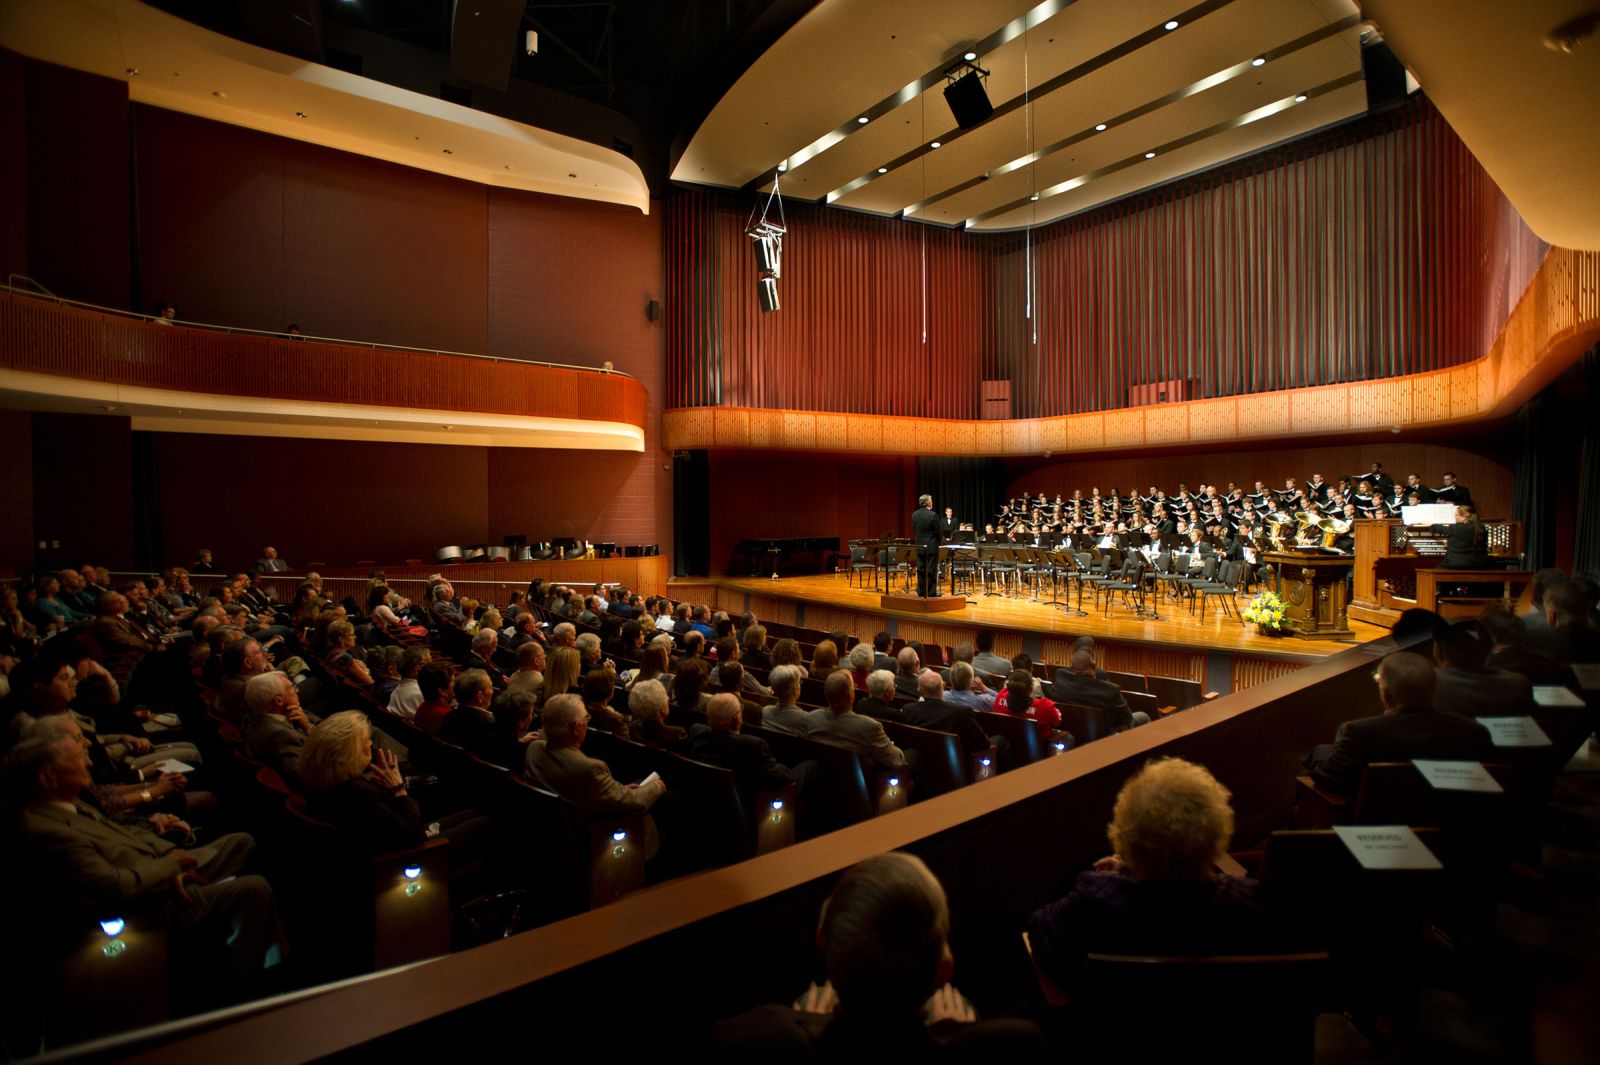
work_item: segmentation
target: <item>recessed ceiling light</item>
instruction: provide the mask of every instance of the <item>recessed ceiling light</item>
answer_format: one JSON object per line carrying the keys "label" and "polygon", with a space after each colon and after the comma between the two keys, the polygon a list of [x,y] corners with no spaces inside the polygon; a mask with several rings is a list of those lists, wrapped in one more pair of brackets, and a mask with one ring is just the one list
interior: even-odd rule
{"label": "recessed ceiling light", "polygon": [[1179,22],[1176,20],[1169,20],[1164,24],[1164,28],[1168,31],[1174,30],[1179,27]]}
{"label": "recessed ceiling light", "polygon": [[1296,103],[1300,103],[1305,102],[1308,98],[1306,94],[1299,94],[1295,96],[1294,100]]}
{"label": "recessed ceiling light", "polygon": [[1251,65],[1254,67],[1259,67],[1265,64],[1267,60],[1264,56],[1258,56],[1251,60]]}
{"label": "recessed ceiling light", "polygon": [[869,119],[867,116],[860,116],[857,120],[858,124],[864,124],[868,123]]}
{"label": "recessed ceiling light", "polygon": [[941,147],[941,141],[933,141],[930,148],[937,149]]}
{"label": "recessed ceiling light", "polygon": [[965,52],[963,57],[965,61],[971,62],[977,60],[977,54],[974,50]]}
{"label": "recessed ceiling light", "polygon": [[1108,128],[1106,123],[1097,123],[1094,128],[1098,132],[1104,131]]}
{"label": "recessed ceiling light", "polygon": [[1146,152],[1144,157],[1147,159],[1151,159],[1155,157],[1156,153],[1157,152],[1151,151]]}
{"label": "recessed ceiling light", "polygon": [[876,171],[880,174],[886,174],[889,168],[880,166]]}

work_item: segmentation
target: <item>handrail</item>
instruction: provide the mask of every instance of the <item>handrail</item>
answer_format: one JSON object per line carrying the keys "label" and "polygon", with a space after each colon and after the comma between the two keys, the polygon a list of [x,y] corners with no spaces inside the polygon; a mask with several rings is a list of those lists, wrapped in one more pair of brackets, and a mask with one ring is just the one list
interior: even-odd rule
{"label": "handrail", "polygon": [[[626,371],[532,359],[494,356],[476,353],[302,334],[298,335],[180,319],[161,319],[156,316],[109,307],[71,298],[57,296],[31,277],[13,273],[8,275],[6,283],[0,285],[0,290],[35,299],[47,298],[52,302],[128,319],[150,323],[165,321],[188,328],[233,335],[242,335],[318,342],[373,349],[451,356],[497,363],[546,367],[615,376],[632,377]],[[26,281],[40,291],[34,292],[12,283],[17,280]]]}

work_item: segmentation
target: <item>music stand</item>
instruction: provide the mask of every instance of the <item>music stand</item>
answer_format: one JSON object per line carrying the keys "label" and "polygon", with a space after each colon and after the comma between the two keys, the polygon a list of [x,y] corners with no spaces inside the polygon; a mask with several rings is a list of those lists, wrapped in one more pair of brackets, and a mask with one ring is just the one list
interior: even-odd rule
{"label": "music stand", "polygon": [[[908,546],[896,545],[895,550],[895,563],[897,569],[904,567],[903,572],[906,577],[906,583],[902,588],[908,591],[910,584],[910,576],[912,569],[920,564],[918,556],[922,549],[914,545]],[[937,571],[935,571],[935,581],[937,578]]]}

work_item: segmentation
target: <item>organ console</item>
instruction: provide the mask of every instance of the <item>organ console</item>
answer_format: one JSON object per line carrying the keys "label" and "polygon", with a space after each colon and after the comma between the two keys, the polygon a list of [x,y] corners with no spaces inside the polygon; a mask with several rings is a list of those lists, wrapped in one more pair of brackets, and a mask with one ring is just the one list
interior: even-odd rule
{"label": "organ console", "polygon": [[[1352,618],[1391,627],[1402,611],[1418,606],[1417,571],[1436,568],[1443,562],[1447,539],[1432,526],[1407,526],[1399,519],[1373,519],[1354,521],[1355,558],[1354,587],[1348,613]],[[1490,558],[1505,564],[1517,563],[1523,552],[1523,527],[1518,521],[1485,521]]]}

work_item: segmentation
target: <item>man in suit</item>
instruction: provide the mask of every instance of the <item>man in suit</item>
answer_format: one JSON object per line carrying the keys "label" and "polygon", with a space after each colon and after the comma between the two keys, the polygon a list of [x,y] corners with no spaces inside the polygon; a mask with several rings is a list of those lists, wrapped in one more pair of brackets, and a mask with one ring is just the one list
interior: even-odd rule
{"label": "man in suit", "polygon": [[980,1062],[1044,1060],[1044,1038],[1032,1022],[1009,1020],[980,1021],[969,1003],[948,982],[955,966],[948,944],[949,909],[941,886],[921,860],[900,852],[871,857],[846,870],[823,905],[817,936],[827,982],[810,988],[798,1006],[766,1005],[719,1023],[712,1032],[712,1061],[785,1062],[900,1059],[908,1061]]}
{"label": "man in suit", "polygon": [[263,556],[257,561],[257,565],[265,572],[287,572],[290,568],[287,562],[279,557],[275,547],[267,545],[263,550]]}
{"label": "man in suit", "polygon": [[580,749],[588,728],[589,714],[579,696],[561,693],[546,701],[542,714],[542,739],[529,742],[524,771],[530,780],[572,802],[582,812],[598,819],[622,817],[645,813],[643,837],[639,842],[648,860],[659,850],[659,839],[654,822],[646,813],[665,793],[665,783],[658,778],[647,784],[623,785],[615,780],[605,762],[586,756]]}
{"label": "man in suit", "polygon": [[913,539],[918,548],[918,595],[925,598],[937,595],[938,549],[941,542],[941,520],[932,508],[932,495],[924,494],[918,497],[918,508],[913,514],[911,520]]}
{"label": "man in suit", "polygon": [[299,703],[298,692],[289,677],[280,672],[265,672],[251,677],[244,685],[244,702],[248,712],[241,726],[244,755],[272,769],[295,791],[303,790],[298,765],[301,750],[312,725]]}
{"label": "man in suit", "polygon": [[1473,719],[1435,711],[1436,672],[1433,664],[1419,654],[1398,651],[1385,657],[1375,674],[1384,711],[1382,715],[1349,721],[1340,727],[1332,750],[1327,760],[1313,766],[1311,774],[1317,786],[1344,796],[1355,796],[1367,765],[1379,762],[1407,761],[1415,758],[1457,760],[1481,760],[1493,751],[1488,732]]}
{"label": "man in suit", "polygon": [[896,659],[888,653],[892,643],[892,637],[888,632],[879,630],[873,638],[874,659],[872,670],[887,670],[893,672],[896,668]]}
{"label": "man in suit", "polygon": [[1515,673],[1485,666],[1491,645],[1476,623],[1470,619],[1439,628],[1434,641],[1434,658],[1437,669],[1434,705],[1440,712],[1476,718],[1493,716],[1528,715],[1534,713],[1531,680]]}
{"label": "man in suit", "polygon": [[243,833],[228,834],[190,852],[142,829],[113,823],[78,797],[91,785],[88,754],[83,744],[45,719],[28,729],[5,763],[7,784],[27,801],[18,818],[19,837],[10,868],[23,880],[36,906],[47,913],[46,928],[88,928],[92,921],[118,916],[146,901],[164,909],[167,931],[181,941],[193,942],[222,955],[229,976],[243,984],[280,960],[284,944],[269,883],[259,875],[245,873],[254,849],[254,839]]}
{"label": "man in suit", "polygon": [[867,694],[856,707],[857,712],[882,720],[898,721],[903,720],[903,711],[894,704],[896,681],[895,673],[888,669],[876,669],[869,674],[867,682]]}
{"label": "man in suit", "polygon": [[503,690],[509,681],[503,672],[493,661],[498,650],[499,634],[494,628],[482,628],[472,636],[470,652],[465,656],[463,670],[481,670],[486,674],[496,692]]}
{"label": "man in suit", "polygon": [[852,749],[872,759],[876,764],[887,767],[897,767],[906,764],[905,754],[888,737],[881,723],[875,717],[854,713],[855,691],[853,681],[847,671],[839,670],[829,675],[825,683],[824,694],[829,706],[811,711],[807,716],[803,734],[819,740]]}
{"label": "man in suit", "polygon": [[1491,645],[1490,652],[1483,665],[1490,669],[1507,671],[1526,677],[1532,684],[1566,686],[1574,680],[1570,668],[1561,665],[1549,656],[1527,648],[1527,626],[1524,618],[1496,605],[1486,610],[1479,619],[1487,634]]}
{"label": "man in suit", "polygon": [[1600,662],[1600,631],[1591,624],[1592,605],[1582,587],[1576,581],[1568,581],[1547,589],[1543,597],[1546,626],[1530,632],[1529,646],[1564,664],[1583,664]]}
{"label": "man in suit", "polygon": [[972,659],[973,668],[978,674],[999,677],[1005,677],[1011,670],[1013,665],[1011,660],[994,652],[996,633],[992,630],[985,629],[978,632],[975,638],[976,653]]}
{"label": "man in suit", "polygon": [[994,746],[1003,755],[1009,744],[1004,736],[987,736],[972,709],[951,703],[944,699],[944,684],[938,673],[930,669],[923,671],[918,678],[920,700],[905,708],[903,718],[906,724],[932,730],[954,733],[960,740],[963,750],[968,753],[984,753]]}
{"label": "man in suit", "polygon": [[897,695],[916,698],[919,694],[918,677],[921,672],[920,657],[914,647],[906,646],[899,651],[896,660],[895,690]]}
{"label": "man in suit", "polygon": [[733,772],[741,795],[749,802],[759,792],[779,790],[794,783],[803,796],[817,769],[817,762],[808,759],[791,769],[778,762],[773,756],[766,741],[757,736],[742,734],[742,701],[736,694],[725,692],[713,696],[707,708],[705,724],[695,724],[690,728],[688,754],[695,760],[728,769]]}
{"label": "man in suit", "polygon": [[1149,723],[1149,715],[1142,711],[1132,711],[1118,686],[1098,673],[1093,647],[1077,646],[1069,666],[1056,670],[1048,695],[1056,702],[1098,708],[1103,712],[1108,726],[1114,733]]}
{"label": "man in suit", "polygon": [[1442,503],[1449,503],[1459,506],[1471,507],[1473,503],[1469,489],[1457,481],[1454,473],[1446,471],[1442,476],[1443,484],[1440,488],[1433,490],[1433,502]]}

